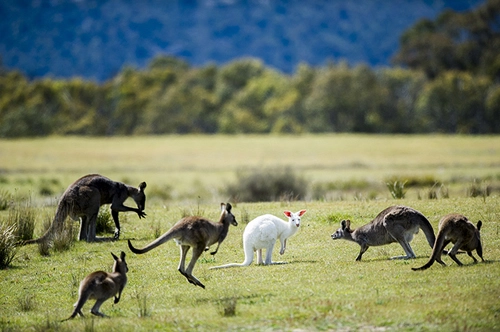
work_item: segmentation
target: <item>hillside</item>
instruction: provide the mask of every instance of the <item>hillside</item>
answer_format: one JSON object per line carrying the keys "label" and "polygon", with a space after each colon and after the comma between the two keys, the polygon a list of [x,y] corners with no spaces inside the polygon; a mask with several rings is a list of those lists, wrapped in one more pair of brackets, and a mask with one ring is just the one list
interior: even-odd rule
{"label": "hillside", "polygon": [[475,0],[414,1],[410,0],[364,1],[239,1],[223,0],[201,1],[161,1],[157,0],[135,1],[115,0],[93,1],[0,1],[0,50],[1,62],[7,69],[18,68],[30,78],[46,76],[66,78],[76,76],[102,81],[111,78],[126,65],[142,68],[156,55],[171,55],[182,58],[192,65],[197,66],[209,63],[223,64],[235,59],[245,57],[258,57],[267,65],[287,73],[293,73],[299,63],[304,62],[314,66],[344,59],[353,64],[366,63],[372,66],[389,65],[392,56],[398,48],[398,39],[402,32],[423,17],[434,18],[446,8],[462,11],[478,5],[481,1]]}

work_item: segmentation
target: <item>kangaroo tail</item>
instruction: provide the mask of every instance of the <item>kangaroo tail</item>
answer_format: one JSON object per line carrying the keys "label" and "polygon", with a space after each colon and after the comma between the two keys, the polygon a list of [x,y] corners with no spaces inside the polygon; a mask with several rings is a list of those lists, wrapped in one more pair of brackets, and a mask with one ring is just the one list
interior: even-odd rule
{"label": "kangaroo tail", "polygon": [[425,235],[430,247],[433,248],[435,243],[436,239],[432,226],[428,220],[425,216],[421,215],[421,217],[419,221],[419,225]]}
{"label": "kangaroo tail", "polygon": [[133,246],[130,240],[128,240],[128,244],[129,248],[133,253],[138,254],[143,254],[174,238],[176,233],[171,231],[173,230],[170,230],[143,248],[140,249]]}
{"label": "kangaroo tail", "polygon": [[54,219],[48,230],[45,233],[45,234],[38,238],[19,242],[20,245],[24,245],[31,244],[40,243],[44,242],[48,240],[57,232],[61,232],[63,228],[64,223],[69,213],[70,207],[68,203],[62,198],[58,205]]}
{"label": "kangaroo tail", "polygon": [[238,263],[231,263],[219,266],[208,268],[211,269],[218,269],[234,267],[241,267],[248,266],[252,263],[253,259],[253,250],[251,247],[247,246],[245,248],[245,244],[244,242],[245,252],[245,258],[244,262],[240,264]]}
{"label": "kangaroo tail", "polygon": [[243,263],[231,263],[219,266],[211,267],[208,269],[220,269],[234,267],[241,267],[251,265],[249,264],[245,264],[245,262]]}
{"label": "kangaroo tail", "polygon": [[431,265],[432,266],[434,262],[438,259],[441,254],[442,250],[444,246],[445,236],[442,234],[438,233],[438,237],[436,239],[431,256],[428,262],[424,265],[418,268],[412,268],[413,271],[422,270],[428,269]]}

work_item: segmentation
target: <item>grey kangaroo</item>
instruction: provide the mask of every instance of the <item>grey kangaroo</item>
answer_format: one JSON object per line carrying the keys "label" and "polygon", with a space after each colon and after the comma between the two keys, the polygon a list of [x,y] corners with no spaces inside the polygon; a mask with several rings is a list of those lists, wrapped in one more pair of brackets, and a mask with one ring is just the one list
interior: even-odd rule
{"label": "grey kangaroo", "polygon": [[[60,233],[63,228],[64,222],[68,215],[74,220],[81,219],[79,240],[85,240],[88,242],[96,241],[96,221],[100,206],[106,204],[111,204],[111,213],[116,227],[114,235],[114,239],[119,239],[120,233],[119,212],[125,212],[129,211],[134,212],[141,218],[146,217],[146,213],[144,213],[146,198],[144,191],[146,187],[146,183],[142,182],[138,188],[133,187],[120,182],[113,181],[101,175],[95,174],[91,174],[82,177],[69,186],[63,194],[59,201],[54,219],[50,227],[42,237],[26,241],[20,244],[40,243],[50,239],[56,233]],[[130,197],[137,203],[137,208],[128,207],[124,205],[125,200]]]}
{"label": "grey kangaroo", "polygon": [[477,259],[473,256],[472,251],[475,250],[480,258],[484,262],[482,255],[482,246],[480,236],[480,231],[482,224],[481,220],[478,221],[477,228],[463,215],[453,213],[445,216],[440,220],[436,241],[429,261],[424,265],[418,268],[412,268],[412,270],[424,270],[433,265],[435,260],[443,266],[447,265],[441,260],[441,255],[444,249],[451,241],[454,245],[448,254],[459,266],[463,265],[459,259],[456,256],[459,250],[464,250],[473,259],[474,263],[477,263]]}
{"label": "grey kangaroo", "polygon": [[74,318],[77,314],[83,317],[84,316],[81,310],[88,299],[95,299],[96,301],[90,312],[94,315],[104,317],[105,315],[99,311],[100,307],[105,301],[114,296],[114,304],[118,303],[121,297],[121,294],[127,282],[127,277],[128,267],[125,258],[125,254],[122,250],[120,257],[118,257],[112,253],[111,254],[114,259],[113,272],[95,271],[84,278],[80,284],[79,291],[79,297],[74,306],[74,310],[71,316],[65,320]]}
{"label": "grey kangaroo", "polygon": [[[131,243],[129,239],[128,243],[129,247],[132,252],[138,254],[143,254],[172,239],[174,239],[179,246],[181,255],[178,270],[188,281],[196,286],[205,287],[197,278],[192,275],[195,263],[203,252],[213,244],[218,243],[215,251],[211,252],[212,256],[216,254],[221,243],[227,236],[230,224],[237,226],[238,224],[234,216],[231,212],[232,206],[228,202],[227,204],[221,203],[221,214],[219,222],[213,222],[205,218],[197,216],[185,217],[180,220],[168,231],[142,249],[136,249]],[[192,257],[187,269],[185,269],[185,261],[187,253],[191,247],[193,248]]]}
{"label": "grey kangaroo", "polygon": [[350,220],[342,220],[340,228],[330,236],[333,240],[340,239],[344,239],[358,243],[361,247],[360,252],[355,261],[360,261],[363,255],[370,246],[379,246],[397,242],[401,245],[407,256],[395,256],[390,259],[412,259],[416,257],[409,243],[418,232],[419,229],[422,229],[431,248],[433,247],[435,240],[435,235],[432,227],[430,223],[424,215],[418,211],[406,206],[391,206],[382,211],[369,223],[354,230],[350,229]]}

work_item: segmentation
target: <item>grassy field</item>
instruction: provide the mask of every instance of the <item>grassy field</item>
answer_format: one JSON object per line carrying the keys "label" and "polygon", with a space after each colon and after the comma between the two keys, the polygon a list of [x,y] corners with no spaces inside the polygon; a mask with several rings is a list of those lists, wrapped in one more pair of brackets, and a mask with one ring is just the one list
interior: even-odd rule
{"label": "grassy field", "polygon": [[[177,136],[110,138],[84,138],[76,137],[10,140],[0,140],[0,189],[21,194],[44,194],[49,197],[56,197],[71,183],[83,174],[98,173],[135,185],[145,180],[148,184],[147,191],[152,199],[156,195],[176,201],[216,203],[227,198],[220,193],[227,183],[235,181],[236,171],[241,169],[291,166],[298,174],[307,178],[312,187],[319,185],[343,189],[343,192],[325,193],[325,199],[379,198],[391,197],[385,187],[387,179],[398,178],[405,180],[430,180],[429,188],[434,180],[445,185],[452,196],[464,196],[467,188],[476,180],[479,184],[500,188],[500,136],[416,136],[354,135],[304,135],[300,136]],[[415,188],[408,191],[408,196],[417,198],[419,191],[423,196],[428,188]]]}
{"label": "grassy field", "polygon": [[[122,234],[120,241],[90,244],[78,242],[69,251],[53,252],[47,257],[40,256],[36,246],[20,247],[10,268],[0,271],[0,330],[67,331],[237,330],[442,331],[500,331],[500,200],[497,188],[500,175],[500,137],[331,135],[327,136],[189,136],[122,138],[56,138],[0,141],[1,193],[10,192],[17,202],[28,192],[39,217],[36,234],[40,234],[43,217],[54,214],[56,197],[80,175],[96,172],[135,184],[148,181],[146,193],[168,187],[171,192],[169,200],[153,195],[146,208],[147,218],[139,220],[134,214],[121,214]],[[174,242],[170,242],[144,255],[134,255],[127,249],[126,240],[130,239],[140,247],[151,241],[156,233],[165,231],[185,214],[201,214],[214,220],[218,218],[220,201],[227,199],[220,192],[223,181],[234,181],[236,170],[244,167],[277,166],[292,166],[313,183],[356,183],[362,179],[370,184],[360,195],[346,187],[344,195],[315,200],[254,203],[236,202],[233,211],[240,225],[233,227],[214,258],[206,252],[198,262],[193,273],[207,286],[205,290],[191,285],[177,270],[179,251]],[[354,228],[367,223],[383,209],[393,204],[404,204],[417,209],[427,216],[436,230],[439,219],[449,212],[460,212],[475,222],[483,220],[482,238],[486,263],[472,264],[468,255],[459,255],[465,266],[459,267],[448,257],[443,258],[448,266],[433,265],[429,270],[415,272],[410,269],[425,263],[431,251],[421,231],[412,242],[417,260],[391,261],[388,257],[404,254],[399,244],[370,248],[359,262],[354,261],[360,249],[356,244],[329,238],[342,219],[349,218]],[[299,232],[287,242],[287,252],[281,257],[275,247],[274,260],[286,260],[289,264],[213,270],[209,267],[243,260],[242,235],[246,222],[261,214],[270,213],[281,216],[284,209],[295,210],[306,209]],[[94,270],[110,271],[112,263],[111,251],[117,254],[123,250],[127,255],[129,280],[120,302],[114,305],[110,299],[100,308],[111,318],[87,318],[58,322],[71,314],[80,280]],[[427,191],[426,187],[409,188],[406,199],[394,201],[383,183],[389,178],[428,178],[435,178],[451,189],[449,198],[428,199],[417,193]],[[474,179],[493,188],[489,196],[471,197],[465,191]],[[52,194],[42,195],[39,189],[51,185]],[[377,192],[369,200],[366,190]],[[1,218],[9,216],[7,211],[0,211]],[[83,308],[86,314],[92,301]]]}

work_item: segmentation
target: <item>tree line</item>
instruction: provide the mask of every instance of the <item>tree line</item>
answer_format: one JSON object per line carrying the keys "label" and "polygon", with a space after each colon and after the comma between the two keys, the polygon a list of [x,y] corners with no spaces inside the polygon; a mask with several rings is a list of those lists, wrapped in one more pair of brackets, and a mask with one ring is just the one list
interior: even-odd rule
{"label": "tree line", "polygon": [[0,70],[0,138],[55,135],[145,135],[201,133],[211,134],[266,133],[318,133],[341,132],[384,133],[456,133],[487,134],[500,133],[500,56],[498,52],[500,27],[500,0],[490,0],[476,10],[466,13],[445,12],[434,21],[422,20],[400,37],[402,46],[394,60],[405,67],[374,68],[363,65],[350,66],[345,62],[330,63],[319,68],[301,64],[291,76],[266,67],[259,59],[240,59],[221,66],[211,64],[201,67],[192,67],[181,59],[168,56],[154,58],[145,69],[125,68],[113,78],[101,84],[76,78],[67,80],[49,78],[30,80],[18,71]]}

